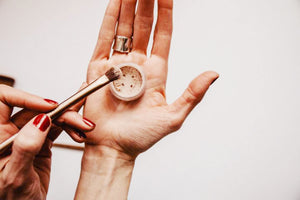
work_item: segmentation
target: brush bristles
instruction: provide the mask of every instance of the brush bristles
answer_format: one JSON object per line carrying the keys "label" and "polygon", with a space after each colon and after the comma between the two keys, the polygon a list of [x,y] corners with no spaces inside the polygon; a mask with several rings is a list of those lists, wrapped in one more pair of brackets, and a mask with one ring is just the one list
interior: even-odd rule
{"label": "brush bristles", "polygon": [[105,74],[110,81],[113,81],[119,79],[122,75],[122,73],[120,69],[116,67],[111,67]]}

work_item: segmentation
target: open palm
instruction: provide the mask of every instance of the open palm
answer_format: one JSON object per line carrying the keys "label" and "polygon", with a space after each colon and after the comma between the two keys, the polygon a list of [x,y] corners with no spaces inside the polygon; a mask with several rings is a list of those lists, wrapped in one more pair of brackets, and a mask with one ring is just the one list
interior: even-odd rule
{"label": "open palm", "polygon": [[[167,104],[165,96],[165,89],[167,77],[168,65],[168,58],[172,34],[172,14],[173,4],[172,0],[158,0],[158,16],[154,34],[151,55],[147,57],[147,49],[153,22],[153,18],[154,0],[140,0],[136,13],[135,11],[137,0],[111,0],[108,6],[99,35],[98,41],[92,58],[88,68],[87,81],[90,82],[103,74],[109,67],[123,63],[135,63],[142,66],[147,78],[145,94],[137,100],[129,102],[119,100],[113,96],[107,87],[99,91],[87,98],[84,111],[84,116],[94,121],[97,125],[93,132],[95,134],[90,134],[86,145],[101,145],[124,152],[129,155],[134,157],[149,148],[163,137],[179,128],[192,109],[199,103],[212,82],[218,78],[218,74],[214,72],[206,72],[194,79],[180,98],[170,105]],[[133,35],[133,42],[132,51],[127,54],[115,52],[110,56],[111,48],[115,35],[130,37]],[[118,23],[117,31],[115,34],[115,28]]]}

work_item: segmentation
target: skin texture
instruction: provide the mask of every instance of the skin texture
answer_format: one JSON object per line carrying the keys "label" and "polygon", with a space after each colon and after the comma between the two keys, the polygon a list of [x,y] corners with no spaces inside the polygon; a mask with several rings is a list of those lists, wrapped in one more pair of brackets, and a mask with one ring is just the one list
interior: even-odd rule
{"label": "skin texture", "polygon": [[201,100],[209,86],[219,75],[214,72],[206,72],[192,81],[188,88],[180,98],[175,102],[169,105],[167,104],[165,96],[165,90],[168,66],[168,60],[172,31],[172,0],[158,0],[158,18],[155,31],[153,47],[150,57],[147,57],[146,51],[153,21],[153,9],[154,1],[142,0],[135,16],[133,40],[133,49],[131,53],[127,54],[114,53],[112,57],[108,57],[110,52],[110,48],[115,34],[114,31],[115,24],[118,19],[120,6],[121,5],[119,24],[117,31],[117,35],[131,36],[133,23],[135,1],[131,0],[122,1],[122,5],[119,0],[111,0],[108,7],[99,36],[98,43],[92,59],[89,66],[87,79],[89,83],[105,72],[108,66],[114,65],[126,62],[131,62],[136,63],[143,67],[147,78],[147,86],[146,91],[143,97],[136,101],[126,102],[121,101],[112,96],[108,88],[101,90],[87,98],[84,111],[84,116],[90,118],[99,125],[88,139],[86,144],[99,145],[104,145],[116,149],[125,153],[134,158],[140,153],[148,149],[159,140],[163,137],[179,128],[189,113]]}
{"label": "skin texture", "polygon": [[[144,69],[147,78],[145,94],[137,100],[130,102],[121,101],[115,98],[107,88],[97,92],[87,98],[84,109],[84,116],[94,121],[97,125],[87,139],[82,160],[82,171],[75,198],[80,199],[126,199],[135,159],[141,153],[148,149],[165,136],[179,129],[190,112],[202,99],[211,84],[218,78],[218,73],[211,71],[205,72],[195,78],[181,96],[173,103],[167,105],[165,93],[168,68],[168,59],[172,34],[172,22],[173,0],[158,0],[158,16],[155,27],[153,44],[151,52],[147,56],[147,49],[153,22],[154,0],[110,0],[103,21],[96,47],[89,65],[87,75],[87,83],[92,81],[104,73],[111,66],[131,62],[138,64]],[[127,54],[115,52],[110,56],[112,43],[115,35],[131,37],[133,34],[133,47],[131,52]],[[135,13],[136,3],[139,4]],[[116,25],[117,29],[115,34]]]}
{"label": "skin texture", "polygon": [[[46,199],[50,177],[51,159],[51,147],[53,142],[63,129],[57,126],[58,125],[64,128],[76,142],[84,142],[84,139],[79,137],[75,130],[86,131],[91,131],[94,127],[88,126],[80,115],[76,112],[81,106],[83,102],[76,105],[54,122],[57,125],[51,124],[51,119],[49,126],[41,126],[34,123],[35,115],[42,112],[47,112],[55,108],[58,104],[46,102],[43,98],[3,85],[0,85],[0,137],[0,142],[2,142],[12,135],[20,132],[13,143],[13,147],[0,155],[0,199],[10,199],[35,200]],[[11,116],[14,106],[25,108],[13,116]]]}

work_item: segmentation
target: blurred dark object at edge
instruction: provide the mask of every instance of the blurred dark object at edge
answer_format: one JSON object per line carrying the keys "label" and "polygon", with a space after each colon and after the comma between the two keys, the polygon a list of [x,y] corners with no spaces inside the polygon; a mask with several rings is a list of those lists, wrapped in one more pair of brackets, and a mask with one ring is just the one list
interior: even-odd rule
{"label": "blurred dark object at edge", "polygon": [[2,75],[0,75],[0,84],[3,84],[13,87],[15,82],[15,81],[16,80],[11,77],[6,76]]}

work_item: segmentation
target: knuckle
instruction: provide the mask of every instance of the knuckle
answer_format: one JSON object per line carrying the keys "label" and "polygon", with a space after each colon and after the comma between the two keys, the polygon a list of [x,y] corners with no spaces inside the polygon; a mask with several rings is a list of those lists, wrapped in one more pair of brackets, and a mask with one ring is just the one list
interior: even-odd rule
{"label": "knuckle", "polygon": [[132,29],[132,24],[129,22],[122,22],[124,23],[120,23],[118,29],[118,31],[129,32],[127,31]]}
{"label": "knuckle", "polygon": [[39,152],[39,144],[36,140],[28,138],[28,139],[20,141],[20,139],[16,138],[15,143],[13,147],[13,150],[17,151],[19,154],[28,156],[33,155]]}
{"label": "knuckle", "polygon": [[16,177],[10,181],[9,180],[9,185],[11,189],[15,190],[19,190],[24,187],[25,180],[23,176],[18,176]]}
{"label": "knuckle", "polygon": [[64,115],[60,116],[58,119],[57,118],[55,122],[57,126],[58,124],[60,126],[65,124],[66,122],[66,118],[68,118],[68,113],[69,111],[66,112],[62,114]]}
{"label": "knuckle", "polygon": [[[115,32],[110,30],[106,30],[106,32],[104,33],[100,33],[99,38],[101,38],[101,40],[97,42],[103,41],[108,42],[109,42],[114,38]],[[105,26],[104,24],[103,26]]]}
{"label": "knuckle", "polygon": [[135,25],[136,27],[134,28],[138,28],[140,30],[148,30],[150,31],[152,27],[153,17],[154,16],[141,16],[137,15],[135,21]]}
{"label": "knuckle", "polygon": [[2,176],[0,180],[1,188],[1,189],[8,190],[18,190],[22,188],[23,187],[26,180],[24,176],[17,175],[11,174],[11,175],[7,177],[8,176],[4,177]]}
{"label": "knuckle", "polygon": [[184,120],[179,114],[180,113],[171,112],[169,117],[170,121],[169,119],[170,124],[169,122],[169,127],[172,132],[176,131],[180,129],[182,125]]}
{"label": "knuckle", "polygon": [[7,184],[7,178],[2,175],[0,177],[0,190],[4,190]]}
{"label": "knuckle", "polygon": [[70,125],[74,123],[79,122],[79,119],[81,122],[81,115],[74,111],[70,110],[69,110],[63,114],[58,120],[59,124],[62,125]]}
{"label": "knuckle", "polygon": [[183,95],[184,96],[182,96],[185,102],[187,103],[191,103],[198,99],[198,96],[192,88],[193,87],[189,86],[186,91]]}

